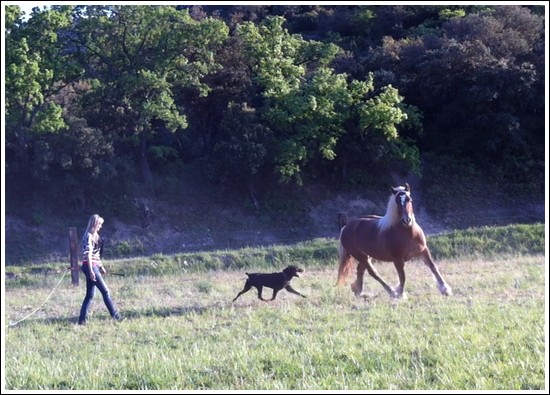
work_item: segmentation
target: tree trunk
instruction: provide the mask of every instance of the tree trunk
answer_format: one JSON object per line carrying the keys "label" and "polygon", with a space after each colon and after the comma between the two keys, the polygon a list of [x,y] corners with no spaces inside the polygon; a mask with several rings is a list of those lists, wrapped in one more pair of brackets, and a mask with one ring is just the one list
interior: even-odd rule
{"label": "tree trunk", "polygon": [[146,131],[142,131],[140,138],[140,164],[142,179],[143,182],[147,184],[151,183],[153,180],[153,178],[147,155],[147,144]]}
{"label": "tree trunk", "polygon": [[249,194],[251,201],[257,212],[261,211],[260,210],[260,205],[256,197],[256,195],[254,187],[254,183],[251,175],[248,179],[248,188]]}

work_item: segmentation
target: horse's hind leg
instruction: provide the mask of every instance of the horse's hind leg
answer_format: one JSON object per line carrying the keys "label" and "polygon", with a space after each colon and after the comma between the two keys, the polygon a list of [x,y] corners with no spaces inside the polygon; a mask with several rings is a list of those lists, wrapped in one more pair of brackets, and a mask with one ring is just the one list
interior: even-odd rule
{"label": "horse's hind leg", "polygon": [[[372,261],[370,257],[364,261],[364,266],[367,270],[372,278],[379,282],[390,295],[393,298],[398,297],[398,296],[394,289],[386,283],[378,273],[372,264]],[[357,277],[359,280],[359,266],[357,269]],[[363,286],[363,279],[361,276],[361,286]],[[365,269],[363,269],[364,273]]]}
{"label": "horse's hind leg", "polygon": [[343,285],[350,272],[353,263],[353,259],[351,256],[344,248],[340,243],[339,252],[339,264],[337,284],[339,286]]}
{"label": "horse's hind leg", "polygon": [[[367,267],[367,265],[364,260],[362,260],[358,262],[357,269],[357,277],[355,281],[351,284],[351,288],[355,295],[359,297],[362,292],[363,288],[363,279],[365,270]],[[369,259],[368,257],[367,260]]]}
{"label": "horse's hind leg", "polygon": [[424,263],[429,267],[433,274],[438,284],[439,291],[444,295],[452,295],[452,290],[450,286],[444,281],[437,267],[433,261],[431,255],[430,251],[427,247],[420,256]]}
{"label": "horse's hind leg", "polygon": [[358,295],[362,292],[363,284],[363,276],[365,269],[368,271],[369,275],[379,282],[390,295],[392,297],[396,297],[397,295],[394,289],[383,280],[378,273],[372,264],[372,261],[370,257],[368,257],[359,263],[357,270],[357,280],[354,284],[355,287],[353,288],[356,295]]}

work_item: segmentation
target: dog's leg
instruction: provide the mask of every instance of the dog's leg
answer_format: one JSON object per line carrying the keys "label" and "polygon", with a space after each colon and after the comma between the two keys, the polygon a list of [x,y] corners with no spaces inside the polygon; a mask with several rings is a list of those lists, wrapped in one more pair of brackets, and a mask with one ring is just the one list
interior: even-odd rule
{"label": "dog's leg", "polygon": [[250,286],[248,282],[245,285],[244,289],[238,293],[238,294],[233,300],[233,302],[240,296],[245,293],[251,289],[251,284]]}
{"label": "dog's leg", "polygon": [[275,289],[274,287],[273,292],[273,294],[271,300],[274,300],[275,299],[277,294],[280,290],[281,289]]}
{"label": "dog's leg", "polygon": [[263,286],[258,286],[256,287],[258,291],[258,298],[263,301],[267,301],[269,300],[263,299],[262,294]]}
{"label": "dog's leg", "polygon": [[306,296],[302,295],[302,294],[295,290],[289,285],[284,288],[289,292],[300,296],[304,298],[306,298]]}

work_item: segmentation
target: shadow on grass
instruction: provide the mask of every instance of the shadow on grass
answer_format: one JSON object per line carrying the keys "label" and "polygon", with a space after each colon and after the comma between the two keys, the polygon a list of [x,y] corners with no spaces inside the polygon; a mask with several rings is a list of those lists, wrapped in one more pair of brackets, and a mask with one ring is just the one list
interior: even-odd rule
{"label": "shadow on grass", "polygon": [[[207,306],[196,305],[176,307],[157,307],[148,309],[144,311],[134,310],[128,310],[120,311],[124,320],[118,321],[104,314],[97,316],[89,317],[87,322],[113,322],[118,324],[122,324],[127,321],[145,317],[151,317],[164,318],[172,316],[185,316],[190,314],[201,315],[207,311],[214,308],[218,309],[225,306],[223,303],[215,303]],[[8,324],[9,328],[23,327],[27,325],[31,325],[36,323],[52,325],[78,325],[79,316],[75,316],[67,318],[58,317],[52,318],[38,318],[24,320],[13,325],[16,321]]]}

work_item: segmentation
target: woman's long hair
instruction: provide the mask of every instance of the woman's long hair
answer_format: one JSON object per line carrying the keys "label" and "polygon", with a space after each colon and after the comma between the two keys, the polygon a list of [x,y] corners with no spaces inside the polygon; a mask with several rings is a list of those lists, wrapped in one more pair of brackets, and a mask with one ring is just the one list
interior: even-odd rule
{"label": "woman's long hair", "polygon": [[92,234],[92,236],[94,240],[94,242],[97,242],[98,235],[97,232],[98,225],[103,223],[104,219],[97,214],[93,214],[90,218],[88,222],[88,224],[86,230],[83,235],[83,240],[86,238],[88,233]]}

